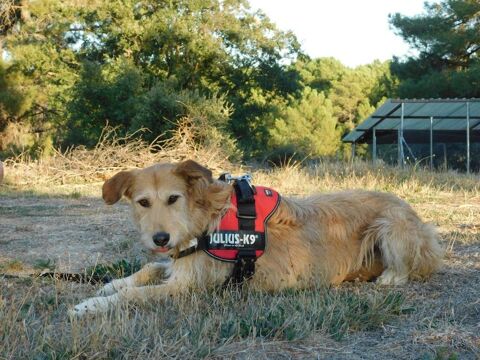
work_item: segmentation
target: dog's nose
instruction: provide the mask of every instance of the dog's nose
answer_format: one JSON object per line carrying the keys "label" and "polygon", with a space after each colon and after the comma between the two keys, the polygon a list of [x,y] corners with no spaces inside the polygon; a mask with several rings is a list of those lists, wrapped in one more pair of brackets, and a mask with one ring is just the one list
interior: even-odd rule
{"label": "dog's nose", "polygon": [[169,233],[163,232],[157,232],[159,233],[155,233],[152,237],[154,243],[158,246],[165,246],[168,242],[170,238],[170,237]]}

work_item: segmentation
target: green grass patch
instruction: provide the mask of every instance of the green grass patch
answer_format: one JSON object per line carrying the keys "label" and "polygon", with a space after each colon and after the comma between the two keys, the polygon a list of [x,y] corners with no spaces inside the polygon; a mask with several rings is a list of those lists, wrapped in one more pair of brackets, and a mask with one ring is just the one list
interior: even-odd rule
{"label": "green grass patch", "polygon": [[439,347],[441,348],[435,349],[433,353],[425,353],[419,358],[422,360],[459,360],[460,358],[458,354],[454,351],[448,350],[450,349],[443,347]]}
{"label": "green grass patch", "polygon": [[44,270],[47,269],[51,271],[52,271],[55,269],[56,265],[55,260],[49,259],[37,259],[34,263],[33,265],[34,269],[40,270]]}
{"label": "green grass patch", "polygon": [[287,292],[277,295],[268,295],[260,293],[252,293],[245,297],[238,293],[228,294],[222,298],[205,299],[204,302],[213,301],[211,305],[203,310],[203,314],[212,319],[208,323],[214,322],[219,308],[224,314],[218,318],[219,338],[224,339],[236,338],[243,339],[259,337],[266,339],[285,340],[294,340],[307,338],[311,334],[319,331],[327,333],[336,340],[341,340],[350,330],[369,330],[374,329],[398,315],[404,313],[404,299],[401,293],[395,292],[370,296],[356,294],[348,292],[325,289],[319,289],[315,291],[308,290],[303,291]]}
{"label": "green grass patch", "polygon": [[123,259],[111,264],[98,264],[94,266],[87,268],[86,271],[87,276],[104,277],[119,278],[128,276],[140,270],[142,265],[139,259],[126,260],[128,259]]}
{"label": "green grass patch", "polygon": [[78,199],[82,197],[82,193],[78,191],[74,191],[72,192],[65,197],[73,199]]}

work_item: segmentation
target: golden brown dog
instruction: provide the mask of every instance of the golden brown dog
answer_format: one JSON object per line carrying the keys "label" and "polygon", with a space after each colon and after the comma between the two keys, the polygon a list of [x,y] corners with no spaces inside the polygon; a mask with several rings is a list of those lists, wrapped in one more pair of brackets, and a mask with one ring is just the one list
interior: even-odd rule
{"label": "golden brown dog", "polygon": [[[317,195],[301,199],[283,197],[277,210],[268,222],[268,242],[264,255],[257,260],[255,274],[248,284],[255,289],[274,291],[289,288],[305,288],[321,281],[328,284],[337,284],[347,280],[367,280],[377,277],[378,284],[393,285],[404,284],[407,280],[427,277],[440,266],[443,252],[438,242],[434,227],[423,222],[406,202],[390,194],[355,190],[330,194]],[[172,261],[148,264],[140,271],[126,278],[115,280],[100,290],[98,297],[88,299],[74,308],[73,314],[82,315],[88,312],[101,312],[122,301],[145,302],[194,288],[221,285],[231,273],[233,265],[213,259],[202,251],[178,259],[174,256],[207,228],[210,233],[216,228],[222,216],[230,206],[232,186],[224,182],[213,180],[211,171],[190,160],[176,164],[158,164],[141,170],[121,171],[103,185],[103,198],[107,204],[114,204],[124,196],[130,200],[135,220],[139,228],[144,246],[161,257],[168,257]],[[166,280],[160,285],[146,285],[160,274],[166,273]]]}

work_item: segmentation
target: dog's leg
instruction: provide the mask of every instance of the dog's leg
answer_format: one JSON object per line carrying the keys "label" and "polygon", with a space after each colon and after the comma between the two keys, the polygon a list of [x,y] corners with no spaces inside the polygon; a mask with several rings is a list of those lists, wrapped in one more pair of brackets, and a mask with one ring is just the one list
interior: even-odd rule
{"label": "dog's leg", "polygon": [[89,298],[85,300],[79,304],[74,306],[75,307],[67,312],[71,316],[80,317],[85,315],[89,313],[93,314],[94,313],[100,313],[108,311],[108,309],[118,303],[118,293],[108,296],[102,297],[104,296]]}
{"label": "dog's leg", "polygon": [[103,297],[95,297],[87,299],[69,311],[69,315],[80,317],[87,314],[102,313],[106,312],[110,309],[121,303],[128,302],[139,304],[149,303],[153,300],[162,299],[188,289],[188,286],[183,286],[177,283],[165,283],[167,284],[141,287],[126,287],[120,290],[116,293],[112,295]]}
{"label": "dog's leg", "polygon": [[100,289],[97,293],[98,296],[106,296],[111,295],[115,293],[124,288],[142,286],[146,284],[157,277],[162,272],[169,268],[170,264],[165,262],[147,263],[142,269],[135,273],[127,277],[113,280]]}

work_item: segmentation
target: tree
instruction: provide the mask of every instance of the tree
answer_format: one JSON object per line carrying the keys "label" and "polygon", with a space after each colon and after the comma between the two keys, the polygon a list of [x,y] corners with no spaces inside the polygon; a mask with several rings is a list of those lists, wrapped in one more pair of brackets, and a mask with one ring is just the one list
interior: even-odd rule
{"label": "tree", "polygon": [[274,120],[274,126],[270,131],[270,148],[274,150],[279,148],[286,153],[296,153],[314,157],[334,155],[338,148],[340,139],[336,129],[337,122],[334,116],[334,111],[332,103],[325,96],[322,92],[306,87],[303,92],[299,100],[291,99],[291,103],[279,111],[278,117]]}
{"label": "tree", "polygon": [[[122,62],[126,60],[143,75],[142,97],[150,97],[154,88],[167,88],[170,92],[197,91],[207,98],[219,93],[226,94],[226,101],[233,105],[234,112],[228,126],[237,138],[248,142],[257,135],[250,133],[256,129],[252,125],[266,109],[248,101],[251,93],[257,91],[270,98],[287,95],[294,83],[290,81],[289,74],[282,62],[296,54],[299,47],[293,34],[280,32],[261,12],[251,12],[246,1],[230,0],[226,1],[212,0],[145,1],[123,0],[118,2],[103,2],[87,11],[81,13],[72,35],[72,42],[80,44],[79,57],[101,68],[100,72],[108,72],[112,63]],[[168,128],[182,112],[173,114],[182,107],[172,104],[169,109],[164,108],[154,120],[149,112],[148,126],[154,131],[153,138],[158,135],[157,131]],[[95,93],[87,90],[74,97],[75,108],[89,108],[89,104],[98,102]],[[108,117],[112,125],[122,125],[125,129],[132,130],[141,125],[137,118],[127,124],[124,120]],[[104,113],[92,114],[91,121],[101,127],[107,118]],[[107,108],[116,108],[117,98],[105,98]],[[80,88],[88,89],[89,75],[83,72],[88,78],[77,83]],[[73,120],[78,121],[79,112],[73,112]],[[161,83],[168,83],[167,87]]]}
{"label": "tree", "polygon": [[193,139],[203,144],[221,144],[229,154],[238,154],[238,147],[249,157],[261,156],[277,147],[315,156],[338,154],[340,135],[366,117],[391,90],[394,85],[387,63],[376,63],[351,69],[334,59],[309,59],[301,53],[298,42],[292,33],[279,31],[263,13],[251,11],[246,0],[43,0],[7,0],[0,3],[0,15],[7,19],[0,31],[0,41],[6,55],[0,65],[0,126],[17,123],[39,133],[41,138],[51,138],[64,147],[76,144],[93,146],[107,122],[125,134],[147,127],[150,131],[141,133],[149,141],[160,135],[167,139],[182,123],[196,128]]}
{"label": "tree", "polygon": [[439,3],[425,3],[425,14],[412,17],[403,16],[397,13],[390,17],[390,22],[397,32],[418,54],[403,60],[394,57],[391,68],[393,73],[398,76],[401,82],[398,91],[400,97],[480,97],[480,63],[479,59],[480,45],[478,35],[480,31],[480,3],[476,0],[444,0]]}
{"label": "tree", "polygon": [[340,81],[345,76],[349,69],[343,65],[340,61],[334,58],[319,58],[315,59],[301,59],[294,64],[294,69],[299,73],[301,85],[307,87],[320,91],[329,92],[335,83]]}
{"label": "tree", "polygon": [[[231,132],[246,145],[265,134],[265,125],[259,122],[270,109],[261,102],[250,102],[251,93],[261,94],[267,101],[285,97],[296,88],[295,72],[290,71],[287,64],[298,55],[299,45],[292,33],[279,32],[263,13],[251,11],[246,0],[149,0],[145,1],[129,0],[110,1],[90,0],[6,0],[0,4],[0,15],[4,20],[0,36],[9,63],[2,67],[1,84],[10,84],[12,78],[27,97],[22,103],[27,105],[22,114],[11,112],[14,107],[11,98],[4,98],[3,114],[10,110],[7,120],[33,124],[43,131],[50,128],[58,141],[66,145],[80,143],[92,145],[105,123],[119,126],[126,133],[147,125],[152,131],[151,138],[155,138],[161,131],[169,130],[190,106],[191,113],[200,113],[210,107],[228,109],[228,119],[222,126],[223,131]],[[162,112],[155,114],[153,110],[159,102],[154,98],[164,90],[168,91]],[[186,100],[186,107],[175,102]],[[147,115],[143,124],[139,114]]]}
{"label": "tree", "polygon": [[332,83],[332,87],[329,91],[329,98],[333,103],[335,110],[335,114],[340,125],[349,130],[367,117],[389,94],[393,79],[390,74],[388,62],[382,62],[376,61],[371,64],[359,66],[353,69],[347,69],[342,77]]}
{"label": "tree", "polygon": [[[3,78],[5,83],[10,83],[20,96],[11,96],[3,99],[8,103],[5,108],[15,109],[15,103],[22,103],[20,111],[10,111],[7,117],[2,117],[9,123],[16,123],[20,125],[27,131],[34,133],[38,136],[30,136],[30,143],[35,148],[39,144],[50,144],[51,140],[57,129],[65,126],[66,112],[66,105],[69,100],[70,91],[77,77],[80,68],[73,49],[66,35],[75,17],[75,9],[71,5],[72,1],[68,0],[64,2],[54,0],[42,1],[15,0],[10,2],[15,7],[10,23],[3,27],[0,37],[5,62]],[[77,1],[76,6],[82,6],[83,2]]]}

